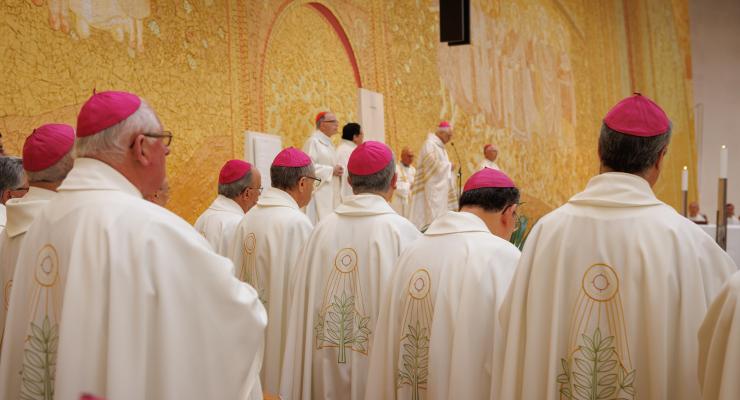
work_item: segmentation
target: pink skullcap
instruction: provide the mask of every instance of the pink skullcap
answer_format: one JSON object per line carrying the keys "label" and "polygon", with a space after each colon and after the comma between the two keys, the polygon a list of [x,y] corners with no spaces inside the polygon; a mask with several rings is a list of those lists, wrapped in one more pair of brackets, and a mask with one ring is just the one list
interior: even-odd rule
{"label": "pink skullcap", "polygon": [[124,92],[107,91],[93,94],[82,107],[78,115],[77,124],[77,137],[85,137],[93,135],[105,129],[115,125],[126,119],[138,110],[141,104],[141,100],[138,96]]}
{"label": "pink skullcap", "polygon": [[315,118],[315,122],[318,122],[320,118],[321,118],[326,114],[328,113],[324,111],[325,112],[320,112],[317,114]]}
{"label": "pink skullcap", "polygon": [[615,105],[607,114],[603,121],[606,126],[615,131],[632,136],[643,137],[652,137],[666,133],[670,128],[670,122],[666,114],[658,105],[648,98],[636,92],[634,95],[624,99]]}
{"label": "pink skullcap", "polygon": [[34,130],[31,135],[26,138],[23,148],[23,166],[25,170],[32,172],[37,172],[52,166],[66,155],[72,148],[74,143],[75,135],[74,129],[70,126],[65,124],[46,124]]}
{"label": "pink skullcap", "polygon": [[488,148],[492,147],[492,144],[486,144],[485,146],[484,144],[483,150],[484,148],[484,152],[488,150]]}
{"label": "pink skullcap", "polygon": [[441,121],[438,127],[441,128],[450,128],[451,126],[449,122],[447,121]]}
{"label": "pink skullcap", "polygon": [[228,184],[236,181],[242,178],[251,171],[252,165],[242,160],[233,159],[226,162],[222,168],[220,172],[219,179],[219,184]]}
{"label": "pink skullcap", "polygon": [[307,166],[311,164],[311,160],[309,156],[302,151],[293,147],[289,147],[282,150],[275,158],[271,166],[282,167],[303,167]]}
{"label": "pink skullcap", "polygon": [[463,192],[466,192],[470,190],[482,188],[512,188],[516,187],[513,181],[505,174],[501,171],[489,168],[484,168],[473,174],[466,182],[464,186]]}
{"label": "pink skullcap", "polygon": [[363,176],[370,175],[378,172],[387,166],[392,161],[393,157],[392,153],[389,147],[380,142],[374,141],[366,141],[355,148],[355,150],[351,153],[347,167],[350,174]]}

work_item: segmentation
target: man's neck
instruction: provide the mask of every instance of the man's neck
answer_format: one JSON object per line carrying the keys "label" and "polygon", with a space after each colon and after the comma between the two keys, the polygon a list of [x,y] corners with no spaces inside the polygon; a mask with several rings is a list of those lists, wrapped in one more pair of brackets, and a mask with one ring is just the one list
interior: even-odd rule
{"label": "man's neck", "polygon": [[411,164],[407,164],[403,162],[402,163],[401,162],[402,166],[407,168],[410,167]]}
{"label": "man's neck", "polygon": [[29,185],[31,187],[36,187],[56,192],[58,187],[61,185],[61,181],[57,181],[59,182],[30,182]]}

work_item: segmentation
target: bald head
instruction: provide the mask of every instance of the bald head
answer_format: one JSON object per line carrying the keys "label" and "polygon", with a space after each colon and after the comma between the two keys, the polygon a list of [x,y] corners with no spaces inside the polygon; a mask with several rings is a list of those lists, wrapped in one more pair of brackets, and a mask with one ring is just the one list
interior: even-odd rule
{"label": "bald head", "polygon": [[688,205],[689,216],[693,217],[697,216],[700,210],[698,202],[694,201]]}
{"label": "bald head", "polygon": [[407,147],[404,147],[401,152],[401,161],[403,165],[407,167],[411,165],[412,164],[414,159],[414,152]]}
{"label": "bald head", "polygon": [[497,146],[493,145],[486,145],[484,149],[484,154],[485,158],[494,163],[497,158],[498,154],[498,150]]}

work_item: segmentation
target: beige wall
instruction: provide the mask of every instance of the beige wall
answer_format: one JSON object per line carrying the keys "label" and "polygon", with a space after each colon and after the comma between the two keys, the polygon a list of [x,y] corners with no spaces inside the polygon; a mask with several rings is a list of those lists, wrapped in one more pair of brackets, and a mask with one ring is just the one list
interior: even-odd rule
{"label": "beige wall", "polygon": [[680,167],[688,164],[694,184],[696,167],[687,0],[472,0],[473,44],[453,49],[439,42],[437,0],[192,0],[169,2],[117,0],[118,8],[102,7],[97,0],[70,1],[62,13],[46,0],[4,0],[0,5],[0,123],[8,151],[18,155],[24,137],[42,122],[73,122],[80,105],[95,88],[128,90],[144,96],[154,106],[166,128],[176,133],[167,169],[173,196],[169,208],[192,222],[215,197],[217,170],[228,158],[241,156],[244,129],[282,134],[285,145],[301,146],[312,128],[311,120],[318,110],[333,109],[343,124],[356,118],[358,86],[384,94],[387,143],[398,153],[404,145],[418,150],[425,137],[442,118],[453,122],[464,178],[469,177],[481,159],[484,143],[496,143],[500,150],[499,163],[523,189],[527,215],[535,218],[565,202],[597,172],[596,141],[602,117],[614,103],[637,90],[659,102],[671,117],[675,131],[665,170],[654,191],[671,206],[680,206]]}
{"label": "beige wall", "polygon": [[739,205],[740,201],[740,0],[690,0],[690,24],[693,66],[695,114],[697,138],[697,152],[699,156],[699,191],[701,209],[713,222],[716,218],[717,202],[717,181],[719,173],[719,148],[724,144],[728,146],[729,157],[728,172],[728,201]]}

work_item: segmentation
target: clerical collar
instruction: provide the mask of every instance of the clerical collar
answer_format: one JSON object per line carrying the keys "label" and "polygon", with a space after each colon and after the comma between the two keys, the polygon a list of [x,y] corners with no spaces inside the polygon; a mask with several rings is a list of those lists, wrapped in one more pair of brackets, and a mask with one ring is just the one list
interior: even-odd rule
{"label": "clerical collar", "polygon": [[648,182],[643,178],[633,174],[614,172],[608,172],[596,176],[591,179],[583,191],[573,196],[568,202],[573,204],[577,204],[606,207],[627,207],[660,205],[664,203],[657,199]]}

